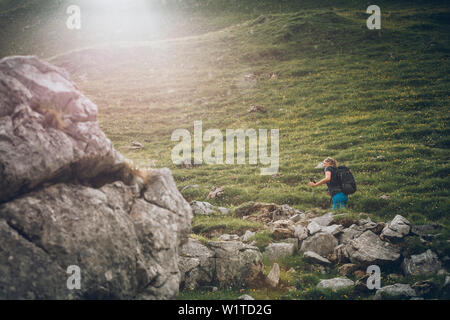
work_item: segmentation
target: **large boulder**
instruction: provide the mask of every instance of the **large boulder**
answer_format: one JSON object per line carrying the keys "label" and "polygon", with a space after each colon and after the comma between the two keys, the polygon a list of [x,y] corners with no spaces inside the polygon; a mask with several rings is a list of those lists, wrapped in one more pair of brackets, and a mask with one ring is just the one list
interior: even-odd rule
{"label": "large boulder", "polygon": [[429,249],[425,252],[417,255],[413,255],[409,258],[405,258],[402,264],[402,268],[405,275],[415,275],[432,274],[436,274],[441,268],[442,264],[437,255]]}
{"label": "large boulder", "polygon": [[371,231],[367,230],[357,238],[350,241],[345,247],[345,253],[346,255],[352,263],[363,266],[367,266],[375,264],[380,266],[395,262],[399,260],[400,256],[399,250],[388,242],[384,242],[375,234]]}
{"label": "large boulder", "polygon": [[97,106],[79,92],[76,86],[71,82],[67,73],[62,69],[57,68],[34,57],[16,57],[3,58],[0,62],[0,140],[0,203],[35,189],[46,182],[65,181],[99,181],[105,179],[112,183],[123,170],[125,160],[113,147],[110,141],[99,128],[97,121]]}
{"label": "large boulder", "polygon": [[[52,66],[33,57],[8,57],[0,60],[0,243],[0,299],[80,299],[103,298],[126,299],[169,299],[177,296],[180,278],[178,259],[179,248],[186,242],[191,226],[192,212],[189,205],[180,194],[168,169],[139,172],[129,166],[98,127],[96,106],[80,93],[65,71]],[[80,270],[80,289],[68,289],[68,270]]]}
{"label": "large boulder", "polygon": [[312,251],[318,254],[323,257],[327,257],[329,254],[333,253],[334,249],[338,244],[338,240],[332,235],[328,233],[319,232],[308,238],[303,241],[300,250],[302,252]]}

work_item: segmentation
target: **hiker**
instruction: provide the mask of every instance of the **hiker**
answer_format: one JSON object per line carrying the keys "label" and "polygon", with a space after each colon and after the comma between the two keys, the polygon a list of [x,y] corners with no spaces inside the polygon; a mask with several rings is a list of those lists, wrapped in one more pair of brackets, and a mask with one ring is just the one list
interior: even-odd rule
{"label": "hiker", "polygon": [[348,201],[348,196],[343,192],[340,181],[338,176],[337,171],[338,166],[337,161],[332,158],[328,157],[323,161],[325,176],[326,177],[318,182],[311,181],[307,184],[310,186],[315,187],[326,183],[328,187],[328,192],[332,198],[332,206],[333,210],[347,207],[346,206]]}

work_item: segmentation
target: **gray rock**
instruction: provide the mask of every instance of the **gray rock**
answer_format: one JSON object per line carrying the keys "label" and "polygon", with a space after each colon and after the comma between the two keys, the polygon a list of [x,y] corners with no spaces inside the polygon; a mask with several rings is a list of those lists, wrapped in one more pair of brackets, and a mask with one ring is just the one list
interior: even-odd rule
{"label": "gray rock", "polygon": [[334,236],[335,236],[343,232],[344,229],[342,225],[338,225],[334,224],[336,225],[332,225],[325,227],[321,227],[321,232],[328,233]]}
{"label": "gray rock", "polygon": [[282,258],[293,255],[295,251],[295,247],[294,244],[290,243],[270,243],[265,249],[265,254],[269,260],[276,260]]}
{"label": "gray rock", "polygon": [[198,240],[189,238],[188,242],[181,247],[179,258],[179,267],[181,275],[180,286],[182,288],[194,289],[200,286],[205,286],[212,283],[214,276],[214,268],[212,259],[214,254],[208,247],[204,245]]}
{"label": "gray rock", "polygon": [[402,269],[405,275],[415,275],[432,274],[436,274],[441,268],[441,263],[437,255],[429,249],[427,251],[421,254],[417,255],[413,255],[409,258],[405,258],[402,263]]}
{"label": "gray rock", "polygon": [[111,142],[100,129],[97,122],[97,106],[78,91],[65,70],[58,68],[31,56],[14,56],[0,59],[0,99],[1,103],[0,116],[0,203],[30,191],[49,181],[54,182],[78,179],[78,181],[98,181],[100,176],[108,182],[119,180],[126,166],[125,160],[113,147]]}
{"label": "gray rock", "polygon": [[394,219],[386,225],[381,234],[381,239],[387,239],[392,241],[399,240],[403,238],[407,235],[408,235],[411,229],[411,225],[410,225],[409,221],[402,216],[400,215],[396,215]]}
{"label": "gray rock", "polygon": [[331,212],[329,212],[319,217],[313,218],[312,221],[315,222],[321,226],[328,226],[332,223],[334,219],[333,217],[333,213]]}
{"label": "gray rock", "polygon": [[346,254],[352,263],[364,266],[375,264],[380,266],[395,262],[400,258],[399,250],[387,242],[383,242],[378,236],[371,231],[366,231],[359,237],[350,241],[345,247]]}
{"label": "gray rock", "polygon": [[312,221],[308,224],[307,228],[308,232],[310,235],[314,235],[316,233],[321,231],[321,225],[314,221]]}
{"label": "gray rock", "polygon": [[218,212],[218,208],[207,202],[196,201],[192,201],[190,204],[193,211],[194,215],[208,215],[213,214]]}
{"label": "gray rock", "polygon": [[416,292],[411,287],[409,284],[393,284],[395,285],[391,285],[383,287],[377,290],[377,291],[374,297],[374,300],[396,299],[409,299],[417,296]]}
{"label": "gray rock", "polygon": [[240,296],[236,299],[239,300],[255,300],[251,295],[245,294]]}
{"label": "gray rock", "polygon": [[321,256],[314,252],[310,251],[306,251],[303,255],[306,260],[312,263],[315,263],[325,265],[330,265],[331,263],[329,260]]}
{"label": "gray rock", "polygon": [[266,279],[266,282],[270,287],[275,288],[278,286],[280,278],[280,269],[278,264],[274,262],[273,266]]}
{"label": "gray rock", "polygon": [[183,246],[180,255],[181,288],[195,289],[199,287],[210,286],[217,283],[221,288],[251,286],[257,281],[263,278],[263,271],[262,256],[257,247],[250,246],[238,241],[211,241],[205,246],[195,239],[189,239],[188,243]]}
{"label": "gray rock", "polygon": [[208,243],[209,248],[214,252],[213,261],[213,266],[215,266],[215,281],[221,288],[240,287],[250,287],[259,282],[264,277],[263,272],[264,266],[262,262],[262,255],[257,247],[251,246],[238,241],[212,241]]}
{"label": "gray rock", "polygon": [[[168,168],[136,173],[112,146],[97,124],[97,107],[77,90],[65,71],[52,66],[34,57],[10,57],[0,60],[0,241],[2,245],[0,252],[0,299],[81,299],[85,298],[142,299],[169,299],[177,296],[180,278],[178,259],[179,248],[186,242],[191,226],[192,210],[179,192]],[[77,265],[81,272],[81,289],[72,291],[67,288],[67,267]]]}
{"label": "gray rock", "polygon": [[238,235],[234,234],[230,235],[231,234],[221,234],[223,235],[219,236],[218,240],[223,241],[236,241],[240,240],[240,237]]}
{"label": "gray rock", "polygon": [[[60,184],[52,185],[3,204],[0,207],[1,224],[3,229],[0,236],[5,251],[0,252],[0,263],[3,275],[0,279],[0,288],[12,288],[16,290],[1,290],[1,298],[14,299],[18,298],[55,299],[102,298],[128,299],[132,298],[161,299],[173,298],[178,294],[179,280],[178,262],[176,258],[179,246],[186,240],[190,218],[192,214],[187,203],[175,210],[174,197],[168,192],[164,192],[165,198],[160,200],[160,205],[148,202],[136,194],[134,189],[118,182],[97,189],[71,184]],[[69,291],[65,285],[67,279],[66,268],[71,265],[77,265],[82,273],[81,290]],[[154,172],[156,184],[162,179],[170,191],[175,194],[176,188],[167,171]],[[146,192],[152,192],[152,184]],[[171,202],[174,208],[166,203]]]}
{"label": "gray rock", "polygon": [[355,224],[354,224],[347,228],[345,229],[339,234],[337,236],[338,239],[340,244],[346,244],[355,238],[359,237],[364,231],[364,228]]}
{"label": "gray rock", "polygon": [[337,290],[352,287],[354,286],[354,282],[351,280],[345,277],[339,277],[337,278],[322,280],[318,283],[317,288],[328,288],[333,290]]}
{"label": "gray rock", "polygon": [[334,249],[338,244],[338,240],[333,236],[331,234],[325,233],[320,232],[304,240],[302,243],[300,251],[303,252],[312,251],[324,257],[328,256],[328,254],[333,253]]}
{"label": "gray rock", "polygon": [[243,242],[248,242],[250,238],[252,238],[255,234],[256,233],[249,230],[247,230],[244,234],[241,239],[242,239]]}
{"label": "gray rock", "polygon": [[306,228],[299,224],[295,226],[294,235],[295,236],[301,241],[307,238],[308,236],[308,232]]}
{"label": "gray rock", "polygon": [[290,243],[294,245],[294,252],[298,250],[299,248],[299,240],[296,238],[285,238],[287,239],[283,239],[282,242],[286,243]]}

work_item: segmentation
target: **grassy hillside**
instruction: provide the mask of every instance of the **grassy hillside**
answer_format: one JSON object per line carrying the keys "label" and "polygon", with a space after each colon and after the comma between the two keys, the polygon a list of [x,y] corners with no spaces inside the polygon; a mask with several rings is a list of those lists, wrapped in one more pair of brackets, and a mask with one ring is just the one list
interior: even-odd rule
{"label": "grassy hillside", "polygon": [[[100,106],[100,122],[105,132],[126,156],[139,162],[171,167],[180,188],[197,183],[200,188],[185,190],[184,195],[189,199],[204,200],[212,186],[224,186],[226,195],[215,203],[225,206],[236,206],[250,200],[291,204],[296,208],[328,207],[328,197],[324,191],[306,186],[309,177],[321,178],[323,172],[313,167],[326,156],[332,156],[352,168],[358,181],[359,191],[351,197],[349,209],[356,212],[364,211],[384,219],[399,213],[418,223],[435,220],[448,224],[449,146],[448,128],[449,10],[437,6],[424,9],[417,5],[412,8],[396,8],[384,11],[382,32],[368,30],[365,26],[366,14],[360,9],[313,9],[264,15],[206,34],[170,40],[123,45],[120,49],[108,46],[57,57],[53,61],[71,69],[80,88]],[[178,128],[188,128],[192,133],[194,120],[203,120],[203,130],[216,127],[224,132],[226,128],[280,128],[280,176],[260,176],[258,167],[247,165],[204,165],[191,169],[176,168],[170,161],[170,152],[175,143],[170,141],[171,132]],[[269,111],[265,114],[246,113],[251,104],[262,105]],[[140,151],[128,151],[131,141],[141,141],[146,147]],[[391,195],[389,200],[379,199],[384,194]],[[248,80],[245,75],[253,75],[255,80]],[[274,72],[278,79],[269,79]]]}
{"label": "grassy hillside", "polygon": [[[34,37],[28,42],[26,32],[15,37],[10,28],[1,32],[3,36],[16,39],[19,45],[1,45],[2,54],[36,54],[68,69],[81,90],[99,106],[99,124],[118,150],[141,166],[168,167],[172,170],[179,188],[197,184],[181,193],[189,200],[204,200],[213,186],[223,186],[225,196],[209,201],[219,206],[234,207],[249,201],[285,203],[302,210],[327,210],[330,201],[323,187],[314,189],[307,186],[310,176],[319,179],[324,171],[313,168],[328,155],[352,168],[358,183],[358,192],[350,197],[348,214],[364,212],[383,222],[400,213],[416,224],[434,221],[449,227],[449,105],[450,10],[440,2],[421,1],[411,2],[379,1],[382,12],[382,31],[371,31],[366,28],[366,2],[357,1],[183,1],[181,8],[170,1],[163,11],[178,24],[149,35],[142,34],[132,39],[105,38],[86,29],[76,42],[71,34],[55,33],[65,39],[60,42],[48,36]],[[174,129],[185,128],[192,132],[195,120],[203,120],[203,131],[215,127],[224,133],[227,128],[280,129],[280,173],[273,176],[260,176],[261,165],[202,165],[189,169],[177,167],[171,161],[171,150],[177,144],[170,139]],[[219,220],[213,217],[194,219],[194,231],[199,232],[218,225],[229,231],[261,228],[232,218]],[[252,104],[264,106],[268,113],[247,113]],[[134,140],[143,143],[144,149],[134,151],[129,148]],[[127,43],[95,45],[112,41],[131,40]],[[25,21],[16,19],[14,24],[18,26]],[[286,267],[296,262],[287,261]],[[239,293],[231,292],[230,298]]]}

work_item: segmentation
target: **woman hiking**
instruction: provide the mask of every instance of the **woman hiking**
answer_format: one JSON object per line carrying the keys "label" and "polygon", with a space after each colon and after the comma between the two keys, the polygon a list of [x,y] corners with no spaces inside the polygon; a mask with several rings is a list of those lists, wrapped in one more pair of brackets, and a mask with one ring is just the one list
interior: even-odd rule
{"label": "woman hiking", "polygon": [[315,187],[326,183],[328,187],[328,192],[332,198],[332,206],[333,210],[347,207],[346,206],[348,201],[348,197],[344,192],[343,194],[341,184],[337,175],[337,168],[338,166],[337,161],[332,158],[328,157],[323,161],[325,176],[325,178],[316,183],[312,181],[307,184],[310,186]]}

